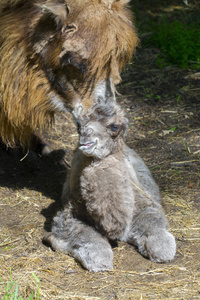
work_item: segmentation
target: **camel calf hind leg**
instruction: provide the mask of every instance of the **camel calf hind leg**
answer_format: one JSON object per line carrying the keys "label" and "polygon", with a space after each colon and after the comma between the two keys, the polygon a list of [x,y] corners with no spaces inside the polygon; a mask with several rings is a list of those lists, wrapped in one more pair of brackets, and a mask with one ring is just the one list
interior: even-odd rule
{"label": "camel calf hind leg", "polygon": [[153,261],[161,263],[163,262],[167,262],[171,261],[174,257],[176,252],[176,244],[175,239],[173,235],[167,231],[167,222],[165,217],[162,211],[158,208],[154,208],[148,207],[139,214],[135,219],[132,225],[131,231],[127,240],[128,242],[137,246],[139,251],[143,256],[147,257]]}

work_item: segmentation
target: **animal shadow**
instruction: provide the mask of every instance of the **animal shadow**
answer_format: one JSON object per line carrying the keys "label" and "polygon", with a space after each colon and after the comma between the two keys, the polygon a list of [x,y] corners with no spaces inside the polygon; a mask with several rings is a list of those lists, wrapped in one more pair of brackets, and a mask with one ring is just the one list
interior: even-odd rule
{"label": "animal shadow", "polygon": [[31,151],[26,153],[20,148],[15,149],[7,148],[2,144],[0,144],[0,187],[4,187],[16,190],[26,188],[30,190],[34,190],[39,192],[43,195],[54,200],[49,207],[42,209],[41,213],[46,219],[44,225],[44,229],[50,231],[51,221],[58,210],[60,210],[61,206],[60,198],[61,198],[62,187],[66,177],[67,167],[64,161],[65,151],[60,149],[52,151],[47,155],[42,157],[37,155],[35,152]]}

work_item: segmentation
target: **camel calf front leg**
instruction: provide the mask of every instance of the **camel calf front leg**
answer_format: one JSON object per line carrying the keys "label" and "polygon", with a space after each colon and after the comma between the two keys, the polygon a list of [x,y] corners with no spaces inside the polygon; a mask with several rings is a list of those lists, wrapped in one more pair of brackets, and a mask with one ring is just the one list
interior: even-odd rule
{"label": "camel calf front leg", "polygon": [[112,249],[107,239],[103,238],[101,234],[96,231],[91,227],[76,219],[72,217],[69,217],[68,213],[64,210],[57,215],[54,219],[54,223],[52,227],[52,232],[47,234],[44,238],[44,241],[50,244],[53,249],[60,251],[64,253],[72,255],[75,259],[79,261],[83,267],[90,271],[97,272],[108,270],[113,268],[113,254]]}

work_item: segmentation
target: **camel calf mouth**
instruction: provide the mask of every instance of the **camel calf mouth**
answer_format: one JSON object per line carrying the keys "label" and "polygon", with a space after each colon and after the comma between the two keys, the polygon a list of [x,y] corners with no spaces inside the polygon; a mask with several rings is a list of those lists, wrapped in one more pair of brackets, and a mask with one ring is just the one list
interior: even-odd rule
{"label": "camel calf mouth", "polygon": [[80,150],[84,153],[92,154],[92,153],[94,150],[97,144],[97,140],[93,141],[95,142],[89,142],[85,144],[81,144],[79,147]]}

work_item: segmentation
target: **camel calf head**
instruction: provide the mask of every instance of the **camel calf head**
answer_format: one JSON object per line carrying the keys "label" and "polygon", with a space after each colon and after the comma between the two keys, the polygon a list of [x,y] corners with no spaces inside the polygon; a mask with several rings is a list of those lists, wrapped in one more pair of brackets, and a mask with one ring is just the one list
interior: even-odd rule
{"label": "camel calf head", "polygon": [[123,109],[114,101],[111,98],[106,101],[99,99],[98,103],[96,104],[90,109],[84,112],[82,106],[77,107],[73,110],[73,114],[75,118],[79,135],[79,148],[83,153],[84,155],[93,157],[98,159],[102,159],[107,156],[114,153],[121,151],[123,149],[124,145],[123,139],[128,129],[128,120],[125,116]]}

